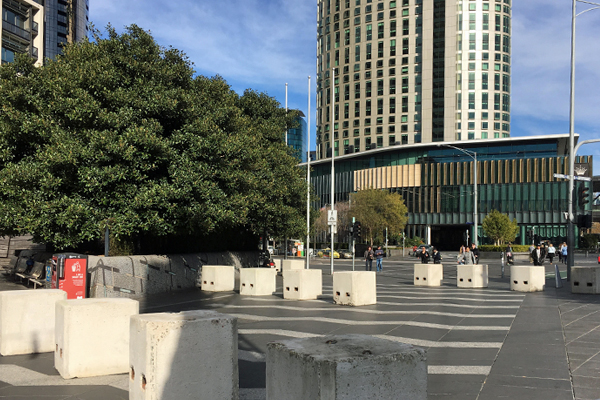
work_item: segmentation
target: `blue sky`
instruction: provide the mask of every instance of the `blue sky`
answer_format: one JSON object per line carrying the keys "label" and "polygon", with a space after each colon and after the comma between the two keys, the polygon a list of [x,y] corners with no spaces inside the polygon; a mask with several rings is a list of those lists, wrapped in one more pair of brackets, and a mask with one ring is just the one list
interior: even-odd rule
{"label": "blue sky", "polygon": [[[160,45],[178,48],[187,54],[198,74],[209,76],[221,75],[238,94],[247,88],[267,93],[285,105],[285,83],[288,82],[288,106],[306,111],[308,99],[308,76],[312,76],[311,123],[311,148],[315,144],[316,18],[316,0],[118,0],[91,0],[90,5],[90,21],[101,29],[110,23],[120,32],[126,26],[134,23],[151,32]],[[516,0],[513,5],[512,60],[512,136],[527,136],[569,132],[570,45],[571,41],[571,0]],[[600,138],[600,10],[594,10],[577,17],[575,130],[584,139]],[[596,159],[595,174],[600,174],[600,143],[583,146],[579,154],[592,154]],[[578,3],[578,13],[591,6]]]}

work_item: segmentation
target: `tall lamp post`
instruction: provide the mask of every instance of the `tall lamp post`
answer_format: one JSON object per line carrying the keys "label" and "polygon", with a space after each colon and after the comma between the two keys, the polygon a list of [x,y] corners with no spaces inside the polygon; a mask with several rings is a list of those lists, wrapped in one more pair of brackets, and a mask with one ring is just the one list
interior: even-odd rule
{"label": "tall lamp post", "polygon": [[474,231],[473,238],[473,242],[477,247],[478,243],[478,190],[477,167],[477,153],[473,151],[447,144],[438,144],[437,147],[447,147],[455,149],[465,154],[473,159],[474,163],[473,171],[474,187],[474,196],[473,217]]}
{"label": "tall lamp post", "polygon": [[[572,19],[571,42],[571,63],[570,86],[570,114],[569,159],[569,179],[568,202],[568,221],[567,244],[567,280],[570,281],[571,275],[571,269],[574,263],[574,229],[573,222],[574,218],[573,211],[574,168],[574,160],[576,153],[574,147],[574,112],[575,106],[574,102],[575,96],[575,37],[576,17],[589,11],[600,8],[600,3],[596,3],[583,0],[572,0]],[[576,7],[577,2],[585,3],[594,6],[577,14]]]}

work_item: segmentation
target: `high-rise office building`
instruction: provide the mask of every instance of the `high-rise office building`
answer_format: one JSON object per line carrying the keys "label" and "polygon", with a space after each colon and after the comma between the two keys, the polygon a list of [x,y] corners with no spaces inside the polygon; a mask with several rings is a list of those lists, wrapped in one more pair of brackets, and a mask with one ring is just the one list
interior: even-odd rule
{"label": "high-rise office building", "polygon": [[[383,147],[435,142],[501,138],[510,136],[511,0],[318,0],[317,87],[317,158],[326,158],[333,147],[335,156]],[[332,89],[334,117],[332,121]]]}
{"label": "high-rise office building", "polygon": [[297,110],[299,114],[295,119],[295,126],[287,130],[287,144],[294,149],[295,155],[300,162],[307,162],[307,124],[304,118],[305,116],[303,112],[299,110]]}
{"label": "high-rise office building", "polygon": [[73,43],[85,39],[88,33],[89,15],[89,0],[45,0],[46,29],[45,30],[45,58],[55,59],[56,55],[62,54],[62,48],[65,43]]}
{"label": "high-rise office building", "polygon": [[14,61],[16,54],[22,53],[30,55],[35,61],[38,66],[43,64],[44,45],[43,41],[44,19],[44,9],[42,0],[0,0],[0,4],[2,9],[2,27],[0,34],[1,60],[2,64]]}

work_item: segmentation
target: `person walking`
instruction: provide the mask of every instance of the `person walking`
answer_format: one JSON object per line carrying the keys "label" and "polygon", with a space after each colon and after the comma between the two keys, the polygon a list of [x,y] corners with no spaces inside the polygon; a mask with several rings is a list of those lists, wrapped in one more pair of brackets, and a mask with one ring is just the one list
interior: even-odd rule
{"label": "person walking", "polygon": [[469,247],[465,247],[465,251],[463,254],[463,261],[465,265],[471,265],[475,264],[475,257],[473,253],[474,252],[471,252]]}
{"label": "person walking", "polygon": [[478,248],[476,244],[474,243],[472,243],[471,246],[471,251],[475,259],[475,264],[478,264],[479,258],[480,253]]}
{"label": "person walking", "polygon": [[371,246],[370,245],[366,251],[365,250],[364,256],[366,264],[366,271],[372,271],[372,262],[374,257],[374,253]]}
{"label": "person walking", "polygon": [[428,264],[429,262],[430,257],[425,247],[423,247],[420,255],[421,263],[424,264]]}
{"label": "person walking", "polygon": [[565,243],[563,243],[563,246],[561,251],[562,257],[562,261],[565,265],[567,263],[567,259],[568,251],[567,244]]}
{"label": "person walking", "polygon": [[531,254],[531,257],[535,266],[539,266],[543,265],[543,263],[545,256],[544,250],[542,249],[540,244],[538,244]]}
{"label": "person walking", "polygon": [[381,248],[381,246],[378,246],[377,250],[375,251],[376,261],[376,270],[377,272],[381,272],[382,270],[382,261],[384,253],[384,252]]}
{"label": "person walking", "polygon": [[507,264],[512,264],[513,262],[513,252],[512,247],[510,242],[509,242],[506,248],[506,258]]}
{"label": "person walking", "polygon": [[529,248],[529,262],[532,263],[533,263],[533,259],[532,256],[533,252],[536,248],[533,243],[532,243]]}
{"label": "person walking", "polygon": [[441,253],[434,247],[432,256],[434,264],[441,264],[442,256],[441,258]]}
{"label": "person walking", "polygon": [[552,243],[550,243],[548,248],[547,251],[547,256],[549,260],[550,264],[552,264],[554,258],[556,253],[556,250]]}

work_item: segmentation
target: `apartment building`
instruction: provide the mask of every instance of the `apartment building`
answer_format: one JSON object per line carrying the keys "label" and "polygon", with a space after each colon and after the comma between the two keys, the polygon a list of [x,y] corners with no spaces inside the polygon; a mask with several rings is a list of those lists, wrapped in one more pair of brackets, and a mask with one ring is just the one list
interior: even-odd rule
{"label": "apartment building", "polygon": [[1,60],[2,64],[14,61],[16,54],[23,53],[27,54],[35,60],[35,64],[39,66],[43,64],[44,46],[43,40],[44,24],[44,9],[42,0],[0,0],[0,4],[2,8],[2,27],[0,34]]}

